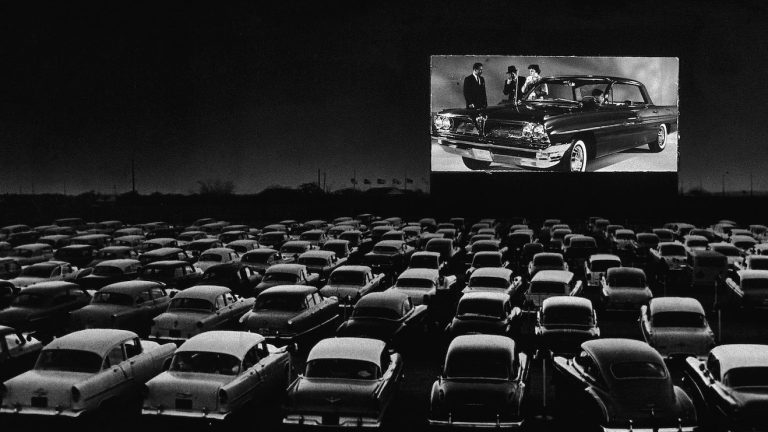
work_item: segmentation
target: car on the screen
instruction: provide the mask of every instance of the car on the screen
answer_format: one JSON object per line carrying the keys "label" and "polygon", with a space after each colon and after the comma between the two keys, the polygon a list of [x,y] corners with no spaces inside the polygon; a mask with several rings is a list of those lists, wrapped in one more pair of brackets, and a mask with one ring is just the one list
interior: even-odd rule
{"label": "car on the screen", "polygon": [[337,337],[320,341],[309,351],[304,372],[288,388],[285,406],[283,423],[288,425],[371,428],[380,427],[388,407],[392,404],[404,375],[404,363],[400,354],[388,351],[384,341],[366,338]]}
{"label": "car on the screen", "polygon": [[201,279],[203,273],[194,267],[189,262],[178,260],[170,260],[166,261],[157,261],[146,265],[140,269],[138,279],[154,281],[163,283],[169,288],[174,288],[182,290],[197,284]]}
{"label": "car on the screen", "polygon": [[142,387],[147,381],[159,374],[176,349],[175,345],[142,341],[135,333],[125,330],[103,329],[87,329],[68,334],[52,341],[43,348],[33,369],[7,381],[2,386],[3,396],[0,408],[0,414],[24,416],[79,417],[96,410],[113,409],[117,412],[127,412],[134,404],[137,408]]}
{"label": "car on the screen", "polygon": [[299,285],[318,286],[320,279],[319,274],[310,273],[303,264],[276,264],[266,269],[261,281],[254,289],[251,295],[255,297],[268,288],[281,285]]}
{"label": "car on the screen", "polygon": [[17,330],[11,327],[0,325],[0,383],[32,368],[43,346],[41,342],[28,333]]}
{"label": "car on the screen", "polygon": [[[677,131],[677,106],[659,106],[654,104],[642,82],[631,79],[603,76],[552,76],[543,78],[523,95],[519,103],[507,104],[480,109],[446,109],[433,116],[432,135],[446,152],[461,156],[468,169],[485,170],[493,163],[539,170],[559,170],[571,172],[584,172],[594,159],[647,144],[651,152],[662,152],[667,144],[668,134]],[[607,96],[604,102],[592,97],[593,90],[600,90]]]}
{"label": "car on the screen", "polygon": [[684,358],[689,356],[700,357],[705,356],[715,344],[714,334],[710,328],[706,318],[705,312],[699,301],[693,298],[677,297],[661,297],[652,299],[649,304],[641,307],[640,314],[640,326],[643,337],[647,343],[658,351],[664,358]]}
{"label": "car on the screen", "polygon": [[574,430],[634,431],[649,430],[661,430],[693,432],[697,424],[697,414],[692,400],[684,390],[676,385],[661,355],[644,342],[628,339],[607,338],[583,342],[577,356],[555,356],[553,360],[553,381],[555,385],[555,403],[557,415]]}
{"label": "car on the screen", "polygon": [[336,331],[336,336],[343,337],[362,337],[382,340],[390,346],[400,349],[407,343],[417,341],[422,334],[427,316],[427,305],[413,305],[408,295],[392,290],[382,292],[372,293],[362,298],[355,304],[349,319],[341,324]]}
{"label": "car on the screen", "polygon": [[0,324],[24,331],[34,332],[44,340],[50,337],[65,333],[69,318],[68,313],[87,305],[91,299],[91,295],[75,283],[62,281],[53,281],[51,282],[40,282],[21,289],[12,301],[10,306],[0,311]]}
{"label": "car on the screen", "polygon": [[89,304],[79,309],[69,312],[69,328],[75,330],[91,328],[110,328],[130,330],[144,337],[148,336],[153,318],[166,311],[174,291],[169,292],[162,283],[136,280],[114,283],[104,287],[94,294]]}
{"label": "car on the screen", "polygon": [[610,311],[626,311],[637,312],[643,305],[647,305],[653,296],[648,284],[644,271],[641,269],[630,267],[609,268],[602,282],[602,297],[600,306],[603,310]]}
{"label": "car on the screen", "polygon": [[239,319],[253,307],[255,299],[238,297],[227,287],[211,285],[198,285],[180,292],[174,296],[165,312],[155,317],[152,321],[151,331],[149,337],[152,340],[173,342],[178,344],[195,335],[207,331],[233,329],[237,327]]}
{"label": "car on the screen", "polygon": [[192,337],[181,345],[174,353],[169,369],[147,382],[141,415],[152,417],[198,419],[219,421],[229,418],[233,413],[266,403],[284,393],[291,380],[291,356],[286,347],[279,349],[267,344],[262,335],[236,331],[210,331]]}
{"label": "car on the screen", "polygon": [[325,298],[321,296],[317,288],[312,286],[296,285],[281,285],[269,288],[260,293],[253,304],[253,308],[241,317],[240,322],[242,327],[248,331],[259,333],[271,343],[282,345],[296,344],[302,347],[310,346],[324,334],[330,334],[337,327],[340,316],[339,300],[334,297]]}
{"label": "car on the screen", "polygon": [[710,426],[719,431],[754,431],[765,430],[768,401],[768,345],[748,344],[725,344],[713,348],[704,359],[693,356],[686,358],[685,375],[694,386],[691,393],[697,401],[702,424]]}
{"label": "car on the screen", "polygon": [[477,428],[501,430],[517,429],[522,427],[526,417],[523,406],[529,373],[530,357],[518,348],[513,340],[505,336],[495,335],[462,335],[453,339],[448,348],[441,374],[433,384],[430,394],[428,421],[431,426],[462,428]]}
{"label": "car on the screen", "polygon": [[320,294],[324,297],[336,297],[343,307],[348,307],[353,305],[363,297],[371,293],[385,289],[383,284],[384,280],[384,274],[374,274],[369,266],[346,265],[337,268],[331,272],[327,282],[320,290]]}

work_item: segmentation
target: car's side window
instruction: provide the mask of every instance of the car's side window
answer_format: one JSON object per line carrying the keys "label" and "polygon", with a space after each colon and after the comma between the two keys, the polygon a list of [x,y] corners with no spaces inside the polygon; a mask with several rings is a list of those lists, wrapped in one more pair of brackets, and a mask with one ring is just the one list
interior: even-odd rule
{"label": "car's side window", "polygon": [[215,300],[215,307],[216,309],[220,309],[226,306],[226,302],[225,299],[224,294],[217,296]]}
{"label": "car's side window", "polygon": [[319,293],[314,293],[313,296],[315,303],[319,305],[322,303],[323,299]]}
{"label": "car's side window", "polygon": [[313,295],[312,294],[308,294],[305,299],[305,303],[307,308],[311,308],[315,306],[315,300]]}
{"label": "car's side window", "polygon": [[715,379],[720,381],[720,367],[719,362],[714,355],[710,354],[707,360],[707,368]]}
{"label": "car's side window", "polygon": [[157,299],[165,297],[167,295],[163,289],[161,288],[151,288],[150,292],[153,299]]}
{"label": "car's side window", "polygon": [[260,357],[258,351],[258,347],[254,347],[248,351],[245,356],[243,362],[243,369],[249,369],[258,364]]}
{"label": "car's side window", "polygon": [[107,355],[105,359],[105,367],[113,366],[118,364],[125,360],[125,357],[122,344],[119,344],[112,348]]}
{"label": "car's side window", "polygon": [[632,104],[642,104],[646,103],[639,86],[628,84],[614,84],[611,89],[611,93],[613,96],[613,101],[617,103],[625,102],[629,102]]}
{"label": "car's side window", "polygon": [[139,339],[136,338],[131,340],[124,343],[125,351],[127,358],[131,358],[137,355],[141,354],[141,347]]}
{"label": "car's side window", "polygon": [[257,350],[261,359],[263,359],[270,355],[266,342],[263,342],[258,345]]}
{"label": "car's side window", "polygon": [[2,353],[7,345],[7,355],[13,356],[15,352],[19,351],[23,348],[22,340],[15,334],[11,333],[4,336],[5,342],[5,346],[0,342],[0,354],[4,354]]}
{"label": "car's side window", "polygon": [[229,305],[235,303],[235,301],[236,301],[234,297],[231,293],[227,293],[223,295],[225,299],[227,304]]}
{"label": "car's side window", "polygon": [[145,290],[137,294],[136,300],[136,304],[139,305],[147,303],[151,298],[149,290]]}

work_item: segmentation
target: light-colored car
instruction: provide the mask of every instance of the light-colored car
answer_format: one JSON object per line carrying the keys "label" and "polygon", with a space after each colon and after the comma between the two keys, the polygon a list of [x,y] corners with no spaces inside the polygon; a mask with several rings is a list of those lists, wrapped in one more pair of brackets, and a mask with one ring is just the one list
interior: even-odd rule
{"label": "light-colored car", "polygon": [[441,277],[438,270],[418,268],[420,269],[408,269],[402,272],[391,289],[408,295],[414,305],[418,306],[429,302],[431,298],[437,295],[438,291],[447,290],[455,281],[455,277],[451,276],[445,277]]}
{"label": "light-colored car", "polygon": [[561,270],[541,270],[532,278],[525,293],[525,302],[528,309],[539,309],[546,299],[557,296],[568,296],[575,292],[577,293],[581,291],[583,283],[576,278],[575,274],[569,271]]}
{"label": "light-colored car", "polygon": [[215,265],[232,262],[239,261],[239,255],[235,250],[227,248],[213,248],[203,251],[200,255],[197,262],[194,263],[194,267],[201,270],[202,272]]}
{"label": "light-colored car", "polygon": [[725,285],[727,289],[725,295],[724,304],[729,306],[753,309],[764,309],[768,308],[768,270],[743,270],[737,272],[734,278],[726,278]]}
{"label": "light-colored car", "polygon": [[18,289],[40,282],[55,281],[73,281],[81,273],[78,268],[71,265],[67,262],[59,261],[48,261],[34,264],[24,267],[18,277],[9,281]]}
{"label": "light-colored car", "polygon": [[715,344],[714,335],[708,324],[704,310],[698,300],[692,298],[674,297],[653,298],[647,306],[642,306],[640,314],[640,326],[644,339],[664,357],[685,357],[689,356],[704,357]]}
{"label": "light-colored car", "polygon": [[529,263],[527,268],[528,272],[528,277],[531,278],[539,271],[544,270],[568,270],[568,264],[566,263],[562,254],[554,252],[541,252],[534,255],[532,260]]}
{"label": "light-colored car", "polygon": [[140,386],[161,372],[163,366],[177,348],[172,344],[160,345],[154,342],[142,341],[135,333],[125,330],[103,329],[89,329],[71,333],[54,340],[44,347],[33,369],[5,382],[2,387],[3,398],[0,413],[5,414],[72,417],[77,417],[92,411],[122,402],[138,397]]}
{"label": "light-colored car", "polygon": [[592,287],[600,286],[601,281],[608,269],[623,266],[619,256],[612,254],[593,254],[584,262],[584,273],[587,286]]}
{"label": "light-colored car", "polygon": [[640,309],[642,305],[647,305],[653,296],[651,291],[648,286],[644,271],[641,269],[630,267],[610,268],[602,281],[602,308],[606,310],[629,311],[635,312]]}
{"label": "light-colored car", "polygon": [[236,295],[227,287],[212,285],[198,285],[180,292],[170,302],[167,311],[154,318],[151,330],[150,339],[180,343],[195,335],[206,331],[226,329],[235,327],[239,319],[253,307],[255,298],[241,298]]}
{"label": "light-colored car", "polygon": [[25,266],[41,262],[47,261],[53,258],[53,249],[49,244],[43,243],[33,243],[16,246],[12,249],[8,256],[17,260],[21,266]]}
{"label": "light-colored car", "polygon": [[260,334],[235,331],[211,331],[194,336],[182,344],[175,352],[169,369],[147,382],[142,411],[144,416],[193,418],[219,420],[224,420],[234,412],[263,403],[280,396],[285,391],[291,380],[290,355],[285,347],[279,349],[267,343]]}

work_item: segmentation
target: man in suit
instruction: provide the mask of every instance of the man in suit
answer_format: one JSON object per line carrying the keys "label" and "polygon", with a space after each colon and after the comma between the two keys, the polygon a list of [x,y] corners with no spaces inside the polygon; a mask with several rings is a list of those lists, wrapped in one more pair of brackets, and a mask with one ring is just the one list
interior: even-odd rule
{"label": "man in suit", "polygon": [[522,88],[525,82],[524,80],[519,79],[516,67],[513,65],[508,67],[507,78],[506,78],[504,87],[503,94],[509,96],[509,101],[514,102],[520,100],[523,94]]}
{"label": "man in suit", "polygon": [[467,108],[479,109],[487,107],[487,100],[485,82],[482,76],[483,67],[482,63],[475,63],[473,66],[473,73],[464,79],[463,90]]}

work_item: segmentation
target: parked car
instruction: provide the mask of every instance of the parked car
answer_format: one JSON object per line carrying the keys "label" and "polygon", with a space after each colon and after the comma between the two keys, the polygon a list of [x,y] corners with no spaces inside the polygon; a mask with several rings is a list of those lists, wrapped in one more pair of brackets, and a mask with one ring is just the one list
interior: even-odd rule
{"label": "parked car", "polygon": [[357,247],[350,247],[350,243],[348,240],[334,239],[330,239],[325,242],[321,248],[321,250],[334,252],[339,259],[345,258],[349,261],[353,255],[357,253]]}
{"label": "parked car", "polygon": [[372,293],[362,298],[355,304],[350,317],[337,328],[336,337],[361,337],[381,340],[399,351],[405,348],[408,344],[417,342],[423,333],[427,318],[427,305],[414,305],[407,295],[393,290]]}
{"label": "parked car", "polygon": [[[200,239],[193,241],[186,245],[185,250],[189,252],[196,260],[199,259],[200,255],[206,251],[210,249],[223,248],[224,245],[222,241],[215,238],[206,238],[204,239]],[[163,245],[163,247],[177,247],[177,245],[169,244],[167,245]]]}
{"label": "parked car", "polygon": [[648,265],[649,273],[659,282],[667,282],[684,278],[687,268],[687,259],[685,246],[677,241],[671,242],[661,241],[655,249],[650,249],[649,254],[649,261]]}
{"label": "parked car", "polygon": [[691,356],[698,357],[704,357],[715,344],[714,334],[710,328],[703,308],[697,299],[680,297],[662,297],[652,299],[647,306],[642,306],[640,313],[640,323],[641,331],[646,342],[666,358]]}
{"label": "parked car", "polygon": [[628,339],[607,338],[592,340],[583,343],[579,352],[575,357],[555,356],[552,361],[557,415],[574,430],[588,430],[600,428],[604,430],[670,430],[686,432],[693,432],[697,424],[696,410],[691,399],[680,387],[676,386],[661,355],[646,343]]}
{"label": "parked car", "polygon": [[768,308],[768,270],[744,270],[737,272],[737,278],[726,278],[724,298],[718,300],[722,302],[721,307],[730,307],[752,309],[763,309]]}
{"label": "parked car", "polygon": [[380,427],[387,409],[394,399],[404,374],[404,364],[400,354],[387,351],[385,343],[376,339],[339,337],[322,340],[309,351],[304,372],[288,387],[283,424],[292,425],[358,427]]}
{"label": "parked car", "polygon": [[268,268],[265,272],[261,282],[257,285],[252,294],[255,297],[268,288],[280,285],[296,285],[319,286],[319,274],[309,273],[305,265],[299,264],[275,264]]}
{"label": "parked car", "polygon": [[238,261],[214,265],[205,270],[198,284],[203,285],[215,285],[224,286],[232,290],[232,292],[240,296],[247,297],[251,296],[255,288],[262,281],[262,276],[249,264]]}
{"label": "parked car", "polygon": [[321,288],[319,292],[324,298],[336,297],[342,306],[349,307],[353,305],[363,297],[374,292],[383,290],[384,274],[374,275],[370,267],[365,266],[347,265],[337,268],[331,272],[326,285]]}
{"label": "parked car", "polygon": [[108,246],[95,252],[93,260],[84,267],[93,267],[105,260],[126,259],[137,259],[138,255],[132,247],[124,246]]}
{"label": "parked car", "polygon": [[153,281],[164,283],[167,287],[182,290],[195,285],[202,279],[202,272],[195,268],[189,262],[178,260],[168,260],[166,261],[156,261],[146,265],[140,269],[138,279]]}
{"label": "parked car", "polygon": [[9,307],[0,311],[0,325],[5,325],[22,331],[37,332],[44,340],[50,336],[63,334],[68,324],[68,313],[84,306],[90,302],[91,296],[76,283],[62,281],[54,281],[50,282],[41,282],[21,289]]}
{"label": "parked car", "polygon": [[737,264],[743,262],[745,256],[744,252],[736,246],[729,243],[720,242],[722,243],[714,243],[710,244],[710,250],[721,253],[727,257],[729,268],[734,269]]}
{"label": "parked car", "polygon": [[21,267],[16,259],[10,258],[0,258],[0,279],[7,280],[16,278],[21,272]]}
{"label": "parked car", "polygon": [[112,236],[107,234],[86,234],[73,237],[69,240],[71,245],[80,244],[91,245],[97,250],[107,247],[112,245]]}
{"label": "parked car", "polygon": [[487,267],[477,269],[472,273],[468,280],[467,285],[463,292],[467,293],[475,291],[489,291],[502,292],[511,296],[513,300],[513,304],[517,304],[522,300],[523,288],[522,280],[519,276],[515,277],[511,269]]}
{"label": "parked car", "polygon": [[239,254],[233,250],[228,248],[218,247],[216,248],[208,249],[200,253],[197,261],[192,265],[196,268],[203,272],[212,266],[224,263],[236,262],[239,261]]}
{"label": "parked car", "polygon": [[590,236],[575,234],[564,243],[562,250],[563,257],[569,267],[575,270],[581,268],[586,260],[592,255],[597,253],[597,244],[595,239]]}
{"label": "parked car", "polygon": [[166,311],[153,319],[150,335],[150,339],[161,341],[170,341],[178,344],[195,335],[207,331],[232,329],[236,328],[239,319],[253,307],[255,299],[238,297],[227,287],[212,285],[197,285],[182,291],[173,297]]}
{"label": "parked car", "polygon": [[755,431],[764,429],[767,405],[766,392],[768,392],[768,346],[753,344],[725,344],[713,348],[705,359],[692,356],[686,359],[685,374],[692,384],[691,393],[697,402],[702,424],[718,431]]}
{"label": "parked car", "polygon": [[541,270],[531,279],[525,292],[524,308],[536,310],[541,308],[544,301],[550,297],[574,295],[581,293],[583,282],[577,278],[574,273],[564,270]]}
{"label": "parked car", "polygon": [[286,348],[278,349],[268,344],[260,334],[233,331],[210,331],[192,337],[181,345],[174,354],[169,369],[147,382],[144,398],[142,414],[149,417],[198,419],[222,421],[228,418],[233,413],[250,409],[270,402],[284,393],[291,380],[291,357]]}
{"label": "parked car", "polygon": [[10,305],[20,290],[21,289],[17,288],[10,282],[0,279],[0,310],[4,309]]}
{"label": "parked car", "polygon": [[142,244],[145,239],[144,235],[125,235],[123,236],[115,237],[113,244],[115,246],[126,246],[132,248],[138,252],[141,248]]}
{"label": "parked car", "polygon": [[95,293],[89,304],[79,309],[69,312],[69,328],[76,330],[91,328],[113,328],[133,331],[143,337],[147,337],[150,331],[152,320],[167,309],[172,296],[176,291],[168,291],[162,283],[147,281],[125,281],[110,284],[105,286]]}
{"label": "parked car", "polygon": [[53,253],[52,258],[59,261],[64,261],[69,263],[74,266],[84,268],[92,261],[95,256],[97,249],[95,246],[88,244],[71,244],[58,249]]}
{"label": "parked car", "polygon": [[652,229],[652,233],[657,235],[660,242],[675,242],[675,234],[672,230],[665,228],[656,228]]}
{"label": "parked car", "polygon": [[107,285],[118,282],[132,280],[138,278],[141,267],[141,263],[135,259],[114,259],[103,261],[96,265],[88,275],[77,278],[77,283],[86,289],[97,290]]}
{"label": "parked car", "polygon": [[5,382],[3,386],[4,392],[0,413],[4,414],[61,417],[78,417],[97,410],[114,409],[116,414],[138,406],[141,386],[162,371],[164,363],[171,358],[176,348],[173,344],[160,345],[149,341],[141,341],[135,333],[124,330],[102,329],[89,329],[75,332],[53,340],[43,348],[33,370],[27,372]]}
{"label": "parked car", "polygon": [[247,331],[256,332],[266,337],[269,342],[280,345],[296,344],[302,347],[309,346],[327,332],[332,332],[336,327],[340,318],[339,302],[335,297],[323,298],[316,287],[300,285],[284,285],[268,288],[259,294],[251,311],[247,312],[239,321]]}
{"label": "parked car", "polygon": [[[268,247],[274,249],[279,250],[285,242],[289,241],[289,236],[287,232],[283,231],[262,231],[262,234],[258,237],[258,241],[260,245]],[[267,227],[263,228],[266,229]]]}
{"label": "parked car", "polygon": [[471,276],[474,271],[480,268],[508,268],[509,262],[504,259],[501,251],[484,251],[473,254],[473,255],[470,267],[466,271],[465,275],[467,279]]}
{"label": "parked car", "polygon": [[690,286],[695,287],[714,287],[723,281],[728,271],[728,265],[727,258],[718,252],[707,250],[701,250],[697,251],[690,251],[687,255],[687,268],[690,274]]}
{"label": "parked car", "polygon": [[38,283],[42,282],[57,281],[65,281],[72,282],[81,280],[81,277],[87,274],[90,270],[84,271],[72,266],[68,262],[56,261],[47,261],[38,263],[24,267],[16,278],[8,280],[18,289]]}
{"label": "parked car", "polygon": [[751,255],[747,256],[743,262],[736,263],[735,268],[737,270],[768,270],[768,256],[764,255]]}
{"label": "parked car", "polygon": [[608,269],[623,266],[619,256],[611,254],[593,254],[585,261],[584,268],[584,273],[587,287],[584,289],[590,289],[600,287],[601,281],[605,275]]}
{"label": "parked car", "polygon": [[280,253],[288,263],[290,258],[291,262],[295,262],[302,253],[315,249],[311,242],[304,240],[289,240],[284,243],[280,248]]}
{"label": "parked car", "polygon": [[582,343],[600,337],[596,313],[592,304],[589,300],[583,298],[571,296],[554,296],[544,300],[537,314],[535,331],[536,345],[540,348],[555,354],[574,354],[578,352]]}
{"label": "parked car", "polygon": [[33,243],[14,247],[7,256],[7,257],[15,259],[22,267],[40,262],[48,261],[54,257],[53,249],[50,245],[43,243]]}
{"label": "parked car", "polygon": [[454,338],[448,348],[442,373],[432,385],[428,421],[431,426],[438,426],[498,429],[521,428],[524,422],[523,402],[529,375],[530,360],[528,355],[519,350],[514,341],[508,337],[496,335],[465,335]]}
{"label": "parked car", "polygon": [[302,253],[297,259],[297,263],[306,266],[308,272],[319,275],[319,284],[325,284],[330,274],[336,269],[342,266],[347,262],[347,258],[338,258],[334,252],[321,250],[313,250]]}
{"label": "parked car", "polygon": [[145,266],[151,263],[161,261],[183,261],[192,264],[196,259],[191,253],[180,248],[174,247],[165,247],[156,249],[142,253],[138,258],[141,264]]}
{"label": "parked car", "polygon": [[275,264],[281,264],[285,262],[279,251],[269,248],[260,248],[247,252],[240,257],[240,261],[251,266],[257,271],[262,274],[271,266]]}
{"label": "parked car", "polygon": [[371,252],[365,254],[364,259],[364,264],[372,268],[375,272],[398,273],[405,269],[410,258],[415,249],[402,241],[392,240],[385,240],[376,243]]}
{"label": "parked car", "polygon": [[398,276],[394,284],[390,289],[408,295],[414,305],[428,304],[442,292],[448,293],[455,280],[455,277],[440,277],[438,270],[428,269],[407,269]]}
{"label": "parked car", "polygon": [[650,249],[656,248],[660,241],[659,236],[653,233],[643,232],[636,234],[637,240],[637,246],[634,259],[635,260],[634,265],[640,267],[646,265],[649,259]]}
{"label": "parked car", "polygon": [[32,368],[43,346],[41,342],[28,333],[23,332],[10,327],[0,325],[0,382],[7,380]]}
{"label": "parked car", "polygon": [[545,270],[562,270],[566,271],[569,269],[568,265],[565,261],[563,256],[561,253],[547,252],[543,252],[535,254],[530,262],[529,261],[527,274],[528,278],[533,278],[538,271]]}
{"label": "parked car", "polygon": [[602,282],[602,296],[601,309],[609,311],[630,311],[635,312],[639,310],[642,305],[647,305],[653,296],[651,291],[648,286],[644,271],[641,269],[629,267],[609,268]]}
{"label": "parked car", "polygon": [[695,251],[699,251],[708,250],[709,241],[706,237],[697,235],[693,235],[689,234],[684,237],[683,243],[686,248],[687,252]]}
{"label": "parked car", "polygon": [[71,236],[67,235],[48,235],[46,236],[42,236],[37,239],[37,242],[42,243],[49,244],[54,250],[70,244],[70,240]]}
{"label": "parked car", "polygon": [[513,307],[511,299],[507,293],[490,291],[477,291],[465,293],[459,300],[455,315],[444,331],[449,341],[458,336],[468,334],[492,334],[512,337],[512,313]]}
{"label": "parked car", "polygon": [[244,240],[236,240],[226,243],[224,247],[234,250],[241,256],[247,252],[260,248],[259,242],[255,240],[246,239]]}

